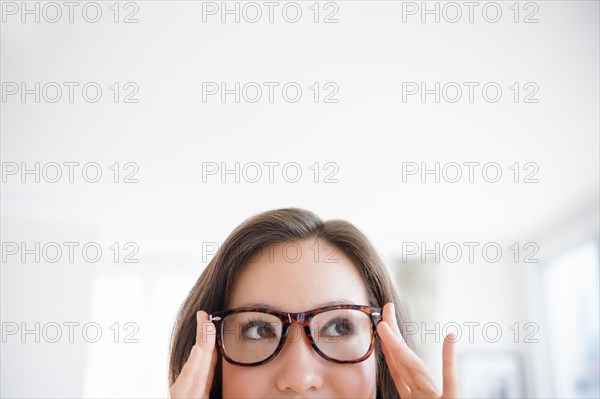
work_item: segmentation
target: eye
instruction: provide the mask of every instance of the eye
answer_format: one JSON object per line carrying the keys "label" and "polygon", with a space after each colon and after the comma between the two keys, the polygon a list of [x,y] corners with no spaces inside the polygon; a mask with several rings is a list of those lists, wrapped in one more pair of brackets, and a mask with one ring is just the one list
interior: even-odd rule
{"label": "eye", "polygon": [[244,339],[257,341],[258,340],[270,338],[271,339],[276,338],[276,334],[274,329],[271,323],[261,320],[250,320],[242,326],[241,334]]}
{"label": "eye", "polygon": [[333,337],[346,336],[350,335],[354,332],[352,324],[348,319],[339,317],[329,321],[327,324],[325,324],[321,330],[321,336]]}

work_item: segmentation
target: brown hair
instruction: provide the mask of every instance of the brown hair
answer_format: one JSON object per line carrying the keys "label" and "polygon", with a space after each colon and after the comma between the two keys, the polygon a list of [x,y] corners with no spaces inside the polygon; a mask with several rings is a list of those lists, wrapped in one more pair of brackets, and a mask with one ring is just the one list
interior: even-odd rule
{"label": "brown hair", "polygon": [[[195,342],[196,330],[196,312],[201,309],[209,313],[225,309],[236,277],[241,269],[257,251],[279,243],[294,242],[307,239],[320,239],[340,250],[355,264],[364,280],[370,305],[380,307],[389,302],[395,303],[396,317],[401,333],[411,349],[412,343],[405,329],[404,314],[396,291],[384,264],[364,234],[351,224],[343,220],[333,220],[325,222],[312,212],[297,208],[285,208],[260,213],[248,219],[233,230],[204,270],[181,307],[173,331],[170,351],[169,374],[169,386],[174,383],[182,369]],[[375,350],[377,361],[377,398],[400,398],[378,342]],[[221,358],[219,355],[210,394],[211,399],[222,398]]]}

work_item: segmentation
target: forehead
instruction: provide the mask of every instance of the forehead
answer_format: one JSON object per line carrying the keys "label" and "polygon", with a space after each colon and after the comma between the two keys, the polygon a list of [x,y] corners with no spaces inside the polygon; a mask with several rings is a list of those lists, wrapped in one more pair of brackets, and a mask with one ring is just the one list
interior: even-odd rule
{"label": "forehead", "polygon": [[342,252],[326,242],[312,239],[290,243],[281,243],[264,249],[243,266],[234,283],[227,308],[233,308],[257,304],[266,305],[274,310],[293,312],[301,312],[327,305],[333,302],[341,302],[368,305],[367,289],[356,265]]}

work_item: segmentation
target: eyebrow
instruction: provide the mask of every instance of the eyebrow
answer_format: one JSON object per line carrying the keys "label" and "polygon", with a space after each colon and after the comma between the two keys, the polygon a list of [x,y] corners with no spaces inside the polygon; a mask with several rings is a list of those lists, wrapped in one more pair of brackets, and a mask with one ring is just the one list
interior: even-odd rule
{"label": "eyebrow", "polygon": [[[357,304],[353,301],[349,299],[340,298],[338,299],[322,303],[318,306],[316,307],[319,308],[329,306],[337,305],[346,304],[356,305]],[[272,305],[264,303],[258,302],[248,302],[250,303],[245,303],[239,306],[240,307],[258,307],[271,309],[275,308]]]}

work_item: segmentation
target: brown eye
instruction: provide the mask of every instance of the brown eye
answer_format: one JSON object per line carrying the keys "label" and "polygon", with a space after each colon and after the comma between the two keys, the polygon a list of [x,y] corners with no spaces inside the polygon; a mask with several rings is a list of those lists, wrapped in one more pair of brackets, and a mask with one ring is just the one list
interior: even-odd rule
{"label": "brown eye", "polygon": [[246,324],[242,327],[242,335],[245,339],[252,340],[259,340],[269,338],[277,338],[273,328],[270,323],[260,320],[251,321]]}
{"label": "brown eye", "polygon": [[346,336],[352,334],[353,330],[351,322],[347,319],[343,318],[335,318],[327,323],[321,330],[321,336],[333,337]]}

